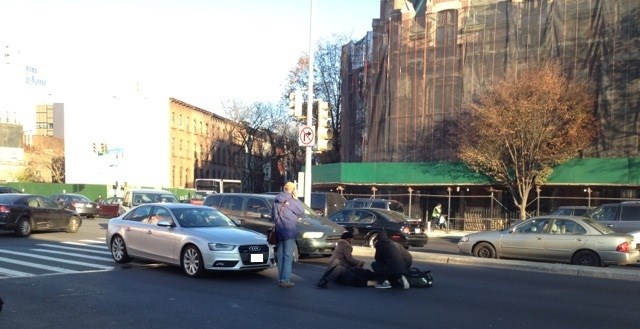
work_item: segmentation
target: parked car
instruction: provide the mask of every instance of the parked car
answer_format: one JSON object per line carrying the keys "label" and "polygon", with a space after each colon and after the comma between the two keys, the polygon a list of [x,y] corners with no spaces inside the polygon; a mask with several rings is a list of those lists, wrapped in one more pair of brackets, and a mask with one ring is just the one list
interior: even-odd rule
{"label": "parked car", "polygon": [[121,205],[119,209],[119,215],[122,215],[133,207],[147,203],[179,203],[178,199],[175,195],[170,192],[164,190],[148,189],[132,189],[125,192]]}
{"label": "parked car", "polygon": [[138,206],[121,216],[110,219],[107,226],[106,240],[113,258],[118,263],[127,263],[133,258],[165,263],[181,267],[184,274],[190,277],[200,277],[206,270],[223,271],[258,271],[273,267],[275,263],[273,248],[267,243],[265,235],[248,229],[238,227],[232,220],[219,211],[210,207],[180,203],[152,203]]}
{"label": "parked car", "polygon": [[[264,194],[224,193],[210,195],[205,198],[204,205],[214,207],[238,222],[242,226],[264,234],[273,228],[272,210],[276,195]],[[305,205],[305,214],[298,224],[297,248],[295,257],[309,255],[330,255],[341,235],[345,229],[323,217],[317,215],[315,211]]]}
{"label": "parked car", "polygon": [[22,193],[22,192],[12,187],[6,186],[0,186],[0,194],[9,193]]}
{"label": "parked car", "polygon": [[626,202],[616,203],[602,204],[589,213],[589,217],[611,228],[616,232],[625,233],[640,231],[640,201],[624,201]]}
{"label": "parked car", "polygon": [[64,208],[71,210],[73,210],[82,216],[89,218],[92,218],[98,215],[98,204],[85,196],[80,194],[65,193],[61,193],[50,196],[50,197]]}
{"label": "parked car", "polygon": [[316,211],[318,215],[326,217],[345,207],[347,201],[344,196],[338,193],[332,192],[311,192],[311,208]]}
{"label": "parked car", "polygon": [[18,237],[27,237],[34,231],[57,230],[62,230],[71,233],[77,232],[82,223],[82,219],[80,215],[74,211],[62,208],[58,203],[51,199],[40,195],[17,193],[8,193],[4,194],[0,194],[0,229],[7,230],[13,230]]}
{"label": "parked car", "polygon": [[632,235],[617,233],[596,221],[585,217],[548,215],[531,218],[517,225],[503,231],[486,231],[469,234],[461,238],[458,244],[459,253],[488,258],[509,258],[567,263],[578,265],[593,266],[620,265],[635,264],[640,257],[640,252]]}
{"label": "parked car", "polygon": [[98,216],[102,217],[111,218],[118,216],[122,201],[123,197],[111,197],[98,202]]}
{"label": "parked car", "polygon": [[395,200],[379,199],[355,198],[347,201],[344,208],[371,208],[391,210],[397,212],[404,213],[405,211],[404,205],[400,202]]}
{"label": "parked car", "polygon": [[550,215],[554,215],[577,216],[587,216],[587,215],[591,210],[595,209],[595,207],[583,206],[560,206],[549,214]]}
{"label": "parked car", "polygon": [[349,209],[345,208],[329,216],[330,220],[342,226],[354,235],[354,244],[363,245],[374,247],[379,232],[384,229],[388,231],[388,237],[404,246],[406,248],[413,247],[421,247],[427,244],[428,240],[428,236],[422,231],[420,224],[413,221],[404,214],[390,210],[370,208],[361,208]]}

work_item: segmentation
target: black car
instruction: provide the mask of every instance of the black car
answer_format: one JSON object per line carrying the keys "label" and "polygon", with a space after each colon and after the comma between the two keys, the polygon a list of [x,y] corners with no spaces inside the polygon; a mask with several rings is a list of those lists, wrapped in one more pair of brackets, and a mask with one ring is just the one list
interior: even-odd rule
{"label": "black car", "polygon": [[74,211],[62,208],[60,205],[51,199],[40,195],[16,193],[9,193],[7,194],[0,194],[0,229],[7,230],[13,230],[17,236],[26,237],[30,235],[32,231],[49,230],[63,230],[70,233],[76,233],[82,223],[81,216]]}
{"label": "black car", "polygon": [[0,194],[9,193],[22,193],[22,192],[12,187],[6,186],[0,186]]}
{"label": "black car", "polygon": [[385,229],[388,233],[388,237],[407,248],[411,246],[420,247],[426,245],[428,241],[428,237],[422,230],[419,222],[412,221],[409,217],[401,213],[391,210],[368,208],[345,208],[329,216],[330,220],[344,227],[354,235],[354,244],[374,246],[379,231]]}
{"label": "black car", "polygon": [[580,206],[560,206],[548,215],[558,215],[575,216],[579,216],[588,217],[588,213],[592,211],[596,207]]}
{"label": "black car", "polygon": [[92,218],[98,215],[99,209],[98,204],[85,196],[80,194],[66,193],[62,193],[51,196],[51,200],[52,199],[59,204],[64,208],[75,211],[79,214],[88,218]]}

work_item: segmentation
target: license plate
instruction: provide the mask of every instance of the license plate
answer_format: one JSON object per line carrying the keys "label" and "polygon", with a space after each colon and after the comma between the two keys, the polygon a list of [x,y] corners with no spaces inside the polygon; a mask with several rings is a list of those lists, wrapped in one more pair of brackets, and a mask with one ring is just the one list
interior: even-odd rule
{"label": "license plate", "polygon": [[87,204],[86,206],[87,208],[91,208],[94,206],[91,204]]}
{"label": "license plate", "polygon": [[415,232],[416,234],[420,234],[421,233],[421,229],[419,228],[415,228]]}
{"label": "license plate", "polygon": [[255,263],[260,263],[264,262],[263,254],[251,254],[250,257],[250,262]]}

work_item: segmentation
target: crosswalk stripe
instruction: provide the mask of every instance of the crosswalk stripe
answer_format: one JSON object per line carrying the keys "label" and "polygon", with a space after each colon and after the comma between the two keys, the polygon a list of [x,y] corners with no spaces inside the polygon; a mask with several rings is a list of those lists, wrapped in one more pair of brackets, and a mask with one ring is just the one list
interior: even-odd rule
{"label": "crosswalk stripe", "polygon": [[[39,255],[32,254],[28,253],[16,252],[4,250],[0,250],[0,253],[4,253],[18,255],[22,256],[35,258],[63,263],[83,266],[87,267],[98,268],[106,270],[110,270],[114,268],[113,266],[106,266],[89,263],[69,260]],[[68,273],[73,273],[77,271],[73,271]],[[59,268],[63,270],[65,269]]]}
{"label": "crosswalk stripe", "polygon": [[[52,266],[48,266],[46,265],[22,261],[8,258],[0,257],[0,261],[3,261],[7,263],[11,263],[24,266],[37,268],[61,273],[78,273],[78,271],[71,270],[59,267]],[[6,251],[0,250],[0,252],[5,252],[6,254]]]}
{"label": "crosswalk stripe", "polygon": [[63,244],[78,246],[88,247],[96,249],[105,249],[109,247],[105,246],[107,245],[103,243],[99,245],[93,244],[89,244],[74,242],[63,242]]}
{"label": "crosswalk stripe", "polygon": [[78,248],[62,246],[58,245],[48,244],[38,244],[38,246],[54,248],[66,250],[81,251],[94,254],[110,255],[112,254],[108,251],[89,250],[82,248]]}
{"label": "crosswalk stripe", "polygon": [[[92,260],[109,261],[113,261],[113,259],[109,257],[103,257],[87,255],[80,254],[67,252],[53,250],[45,249],[30,249],[34,251],[49,253],[54,254],[55,254],[71,256],[79,258],[92,259]],[[108,254],[110,253],[105,253]]]}
{"label": "crosswalk stripe", "polygon": [[18,271],[2,268],[0,268],[0,274],[17,277],[32,277],[36,275],[30,273]]}
{"label": "crosswalk stripe", "polygon": [[100,244],[105,245],[106,238],[102,238],[97,240],[92,240],[84,239],[78,240],[81,242],[93,244]]}

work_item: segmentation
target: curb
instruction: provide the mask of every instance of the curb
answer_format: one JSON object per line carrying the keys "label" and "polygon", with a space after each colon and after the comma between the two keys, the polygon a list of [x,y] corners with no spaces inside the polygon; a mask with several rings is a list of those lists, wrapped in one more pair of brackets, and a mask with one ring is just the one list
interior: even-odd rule
{"label": "curb", "polygon": [[[640,282],[640,271],[619,268],[597,267],[589,267],[566,264],[552,263],[540,263],[531,261],[480,258],[462,255],[456,256],[424,252],[414,252],[410,251],[414,260],[444,264],[456,264],[493,267],[524,271],[530,271],[568,275],[597,278],[611,279]],[[374,257],[376,249],[367,247],[353,246],[353,255],[369,257]]]}

